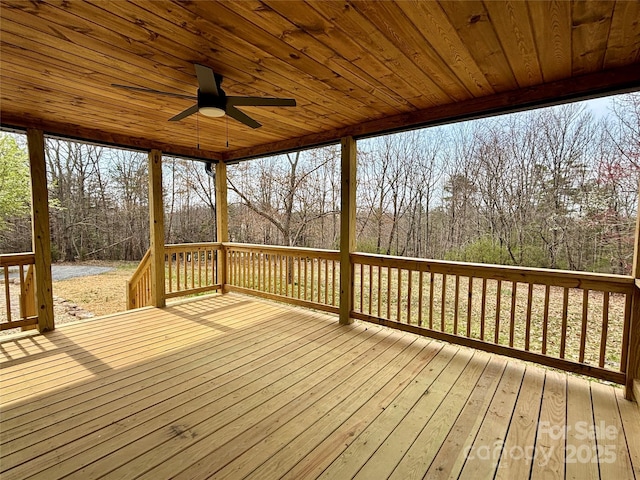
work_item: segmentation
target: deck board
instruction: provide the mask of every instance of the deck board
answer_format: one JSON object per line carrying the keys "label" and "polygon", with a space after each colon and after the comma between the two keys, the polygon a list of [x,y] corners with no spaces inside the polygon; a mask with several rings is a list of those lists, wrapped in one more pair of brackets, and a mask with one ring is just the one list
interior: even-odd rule
{"label": "deck board", "polygon": [[506,369],[476,437],[469,451],[469,456],[461,473],[461,478],[493,478],[499,461],[502,448],[502,441],[506,436],[510,422],[504,420],[512,417],[526,368],[521,364],[513,363],[507,365]]}
{"label": "deck board", "polygon": [[588,425],[593,423],[593,406],[591,398],[591,390],[589,384],[572,377],[568,377],[567,427],[566,448],[567,457],[566,468],[566,480],[588,480],[600,478],[598,463],[587,461],[578,461],[578,457],[591,459],[597,448],[596,440],[590,435],[586,435],[584,431],[576,426]]}
{"label": "deck board", "polygon": [[[605,445],[601,439],[586,438],[571,428],[603,424],[616,429],[615,438],[606,439],[617,460],[613,463],[567,463],[567,477],[624,479],[638,476],[640,451],[638,406],[625,400],[620,389],[500,357],[364,323],[340,326],[334,316],[232,294],[183,302],[161,310],[148,308],[61,327],[46,335],[22,335],[0,341],[1,377],[0,430],[0,467],[3,479],[108,478],[232,478],[443,478],[527,478],[545,478],[564,471],[570,451],[565,452],[565,440],[539,428],[542,420],[567,432],[566,445],[577,450]],[[552,454],[547,465],[541,463],[542,456],[516,459],[514,446]],[[489,451],[490,459],[468,454]]]}
{"label": "deck board", "polygon": [[[532,447],[534,445],[544,381],[544,371],[538,368],[527,368],[519,391],[517,401],[504,443],[497,469],[496,479],[526,478],[529,474],[533,458]],[[528,451],[523,447],[531,446]]]}

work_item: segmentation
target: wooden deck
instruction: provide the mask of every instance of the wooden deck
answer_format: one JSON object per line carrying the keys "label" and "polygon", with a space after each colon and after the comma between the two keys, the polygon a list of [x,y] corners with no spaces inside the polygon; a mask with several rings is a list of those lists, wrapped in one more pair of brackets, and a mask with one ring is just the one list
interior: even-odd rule
{"label": "wooden deck", "polygon": [[580,478],[624,479],[640,477],[640,414],[636,404],[624,401],[621,389],[472,350],[364,323],[341,327],[333,316],[231,294],[182,303],[162,310],[148,308],[83,323],[61,326],[51,334],[2,339],[1,479],[110,478],[258,478],[363,478]]}

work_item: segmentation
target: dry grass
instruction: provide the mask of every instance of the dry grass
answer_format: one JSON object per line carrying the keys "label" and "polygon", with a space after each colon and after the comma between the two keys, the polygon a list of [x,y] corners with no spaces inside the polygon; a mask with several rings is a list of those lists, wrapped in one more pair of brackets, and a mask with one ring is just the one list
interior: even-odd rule
{"label": "dry grass", "polygon": [[102,274],[57,281],[53,283],[53,294],[77,304],[81,308],[93,313],[97,316],[105,315],[126,310],[126,284],[137,266],[137,262],[100,262],[95,265],[112,267],[116,269]]}

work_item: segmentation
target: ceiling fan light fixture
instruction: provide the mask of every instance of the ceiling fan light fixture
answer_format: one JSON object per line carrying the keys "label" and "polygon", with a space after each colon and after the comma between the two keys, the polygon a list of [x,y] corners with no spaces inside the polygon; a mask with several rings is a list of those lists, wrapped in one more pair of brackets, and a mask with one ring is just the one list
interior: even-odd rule
{"label": "ceiling fan light fixture", "polygon": [[205,107],[200,107],[198,111],[202,114],[208,117],[221,117],[225,115],[225,111],[222,109],[217,107],[209,106],[203,106]]}

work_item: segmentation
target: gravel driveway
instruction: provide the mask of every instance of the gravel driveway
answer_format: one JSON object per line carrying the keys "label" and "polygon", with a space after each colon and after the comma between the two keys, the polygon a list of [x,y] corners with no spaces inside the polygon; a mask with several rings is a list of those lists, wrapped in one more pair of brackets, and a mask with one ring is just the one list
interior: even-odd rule
{"label": "gravel driveway", "polygon": [[[86,265],[52,265],[51,269],[52,271],[52,280],[55,281],[65,280],[70,278],[95,275],[105,273],[115,269],[112,267],[88,266]],[[10,269],[9,278],[13,279],[18,277],[18,268],[13,269]]]}
{"label": "gravel driveway", "polygon": [[52,265],[52,280],[54,281],[65,280],[70,278],[95,275],[104,273],[116,269],[112,267],[88,266],[58,265]]}
{"label": "gravel driveway", "polygon": [[[106,267],[83,265],[52,265],[52,281],[58,281],[78,277],[89,276],[101,274],[116,269],[113,267]],[[54,295],[54,315],[56,319],[56,324],[60,324],[90,318],[94,316],[91,312],[84,311],[76,305]],[[19,299],[20,289],[19,285],[13,283],[13,278],[18,279],[19,272],[17,270],[9,272],[10,279],[9,288],[12,316],[14,318],[19,318]],[[0,296],[0,321],[6,321],[7,318],[5,297],[4,292]],[[17,333],[21,330],[18,329],[5,330],[0,332],[0,336]],[[5,289],[4,282],[1,282],[3,291]]]}

